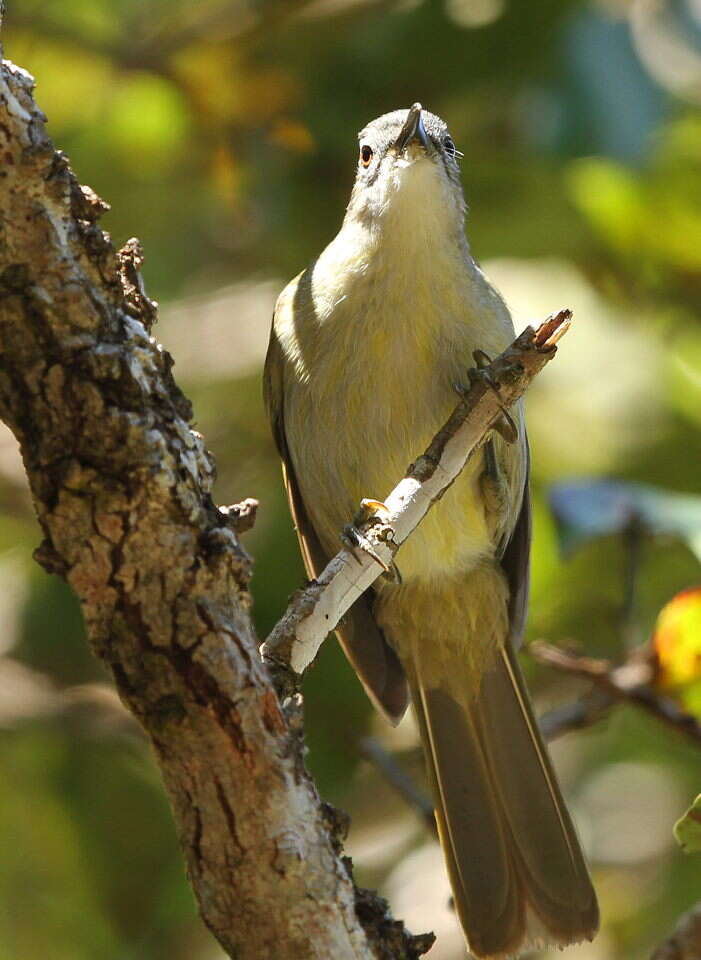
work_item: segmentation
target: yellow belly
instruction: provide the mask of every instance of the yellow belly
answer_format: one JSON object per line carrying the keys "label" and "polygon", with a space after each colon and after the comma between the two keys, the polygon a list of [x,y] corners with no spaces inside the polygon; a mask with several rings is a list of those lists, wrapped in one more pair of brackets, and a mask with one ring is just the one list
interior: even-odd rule
{"label": "yellow belly", "polygon": [[[475,348],[494,355],[506,348],[514,333],[506,306],[471,261],[467,261],[457,247],[440,263],[425,250],[405,250],[391,261],[393,244],[381,245],[371,256],[348,259],[351,245],[336,239],[312,268],[295,280],[280,297],[275,320],[276,334],[286,360],[284,410],[286,440],[307,512],[328,557],[337,553],[341,528],[352,520],[363,496],[383,500],[404,475],[409,464],[423,451],[457,404],[456,384],[465,384]],[[404,579],[431,579],[471,568],[495,550],[494,521],[485,515],[480,485],[484,456],[478,453],[401,549],[397,561]],[[499,455],[516,501],[520,499],[518,449],[505,450],[499,441]]]}
{"label": "yellow belly", "polygon": [[[363,497],[383,500],[404,475],[411,461],[423,451],[459,400],[453,383],[465,382],[472,351],[465,346],[429,363],[419,356],[414,364],[406,358],[399,368],[391,352],[371,353],[387,360],[370,370],[370,358],[364,358],[366,376],[361,375],[362,364],[336,381],[333,393],[318,390],[318,371],[313,371],[312,382],[289,390],[285,404],[285,417],[292,458],[307,511],[328,557],[339,550],[339,532],[351,521]],[[493,527],[485,513],[481,487],[483,453],[476,454],[454,484],[434,506],[400,551],[397,560],[403,579],[443,577],[470,568],[494,552]],[[499,447],[506,472],[512,472],[508,463],[516,453]]]}

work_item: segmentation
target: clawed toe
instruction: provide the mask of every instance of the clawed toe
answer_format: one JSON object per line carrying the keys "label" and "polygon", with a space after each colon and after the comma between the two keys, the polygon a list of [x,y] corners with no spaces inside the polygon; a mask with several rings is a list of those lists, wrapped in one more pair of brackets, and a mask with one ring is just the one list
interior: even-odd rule
{"label": "clawed toe", "polygon": [[[475,367],[468,369],[467,373],[470,384],[480,381],[486,383],[501,400],[500,386],[486,369],[491,362],[491,357],[480,349],[473,351],[473,358],[475,362]],[[500,401],[501,415],[493,424],[493,429],[510,445],[518,439],[518,429],[507,408]],[[465,392],[463,387],[456,385],[456,389],[461,395]]]}
{"label": "clawed toe", "polygon": [[[340,540],[355,554],[359,550],[371,556],[383,569],[382,576],[394,583],[401,584],[402,578],[397,566],[392,559],[387,563],[378,553],[372,544],[359,528],[375,517],[378,522],[383,520],[383,514],[388,514],[389,510],[385,503],[373,498],[363,498],[351,524],[345,526]],[[391,531],[387,532],[391,537]]]}
{"label": "clawed toe", "polygon": [[355,525],[349,524],[344,527],[341,539],[345,546],[355,555],[358,550],[367,554],[382,567],[384,577],[397,584],[401,584],[402,580],[400,572],[394,561],[386,562],[378,553],[370,542]]}

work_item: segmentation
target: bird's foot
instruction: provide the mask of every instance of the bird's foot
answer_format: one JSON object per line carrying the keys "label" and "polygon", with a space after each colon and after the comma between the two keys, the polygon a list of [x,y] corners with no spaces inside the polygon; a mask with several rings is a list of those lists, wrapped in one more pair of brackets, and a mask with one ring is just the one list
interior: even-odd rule
{"label": "bird's foot", "polygon": [[388,514],[388,508],[384,502],[371,498],[362,498],[359,509],[355,515],[353,520],[354,526],[359,526],[371,519],[374,515],[379,514],[382,520],[381,514]]}
{"label": "bird's foot", "polygon": [[361,550],[373,558],[383,569],[382,576],[394,583],[399,584],[403,581],[396,563],[392,560],[388,563],[382,558],[372,544],[359,528],[376,517],[379,522],[383,520],[382,514],[388,512],[386,505],[381,501],[370,498],[364,498],[361,502],[360,507],[353,519],[353,523],[345,526],[341,538],[342,542],[355,554],[356,550]]}
{"label": "bird's foot", "polygon": [[[487,368],[491,362],[491,357],[480,349],[473,351],[473,358],[476,366],[468,369],[467,373],[470,384],[480,380],[485,383],[494,391],[501,402],[500,386],[490,374]],[[493,429],[510,445],[518,439],[518,431],[515,423],[507,408],[500,402],[501,415],[493,425]],[[458,393],[464,394],[465,388],[461,386],[456,386]]]}

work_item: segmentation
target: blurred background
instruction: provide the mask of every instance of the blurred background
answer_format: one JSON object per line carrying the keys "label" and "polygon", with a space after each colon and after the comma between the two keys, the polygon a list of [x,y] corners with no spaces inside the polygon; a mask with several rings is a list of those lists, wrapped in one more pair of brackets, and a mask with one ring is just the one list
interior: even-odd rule
{"label": "blurred background", "polygon": [[[356,131],[373,117],[418,100],[448,121],[462,160],[472,249],[511,306],[519,327],[567,305],[577,320],[554,362],[528,393],[536,522],[529,640],[540,638],[619,662],[653,635],[657,614],[677,593],[701,585],[701,322],[701,1],[687,0],[70,0],[10,0],[3,36],[5,55],[33,73],[55,143],[68,153],[78,177],[113,205],[103,224],[118,245],[134,234],[145,244],[147,290],[162,303],[156,335],[174,355],[178,380],[193,401],[197,424],[218,460],[217,502],[259,498],[258,524],[244,539],[255,560],[255,618],[263,637],[304,577],[261,402],[261,370],[274,300],[281,287],[328,243],[340,224],[357,163]],[[6,960],[218,960],[222,953],[197,920],[167,806],[148,747],[117,701],[108,679],[89,653],[76,603],[61,581],[46,576],[30,559],[39,536],[13,438],[3,431],[0,443],[0,956]],[[619,706],[593,726],[557,739],[553,753],[592,865],[602,907],[602,930],[595,942],[568,951],[571,960],[644,960],[701,893],[701,860],[678,849],[671,828],[701,786],[700,746],[631,707]],[[412,931],[436,931],[432,960],[464,957],[437,845],[418,813],[391,788],[367,753],[367,738],[423,783],[412,717],[392,732],[375,716],[333,641],[328,642],[306,685],[308,760],[323,795],[354,816],[349,846],[359,882],[380,888]],[[657,646],[665,651],[664,690],[701,716],[701,592],[689,591],[668,608]],[[540,710],[571,702],[588,686],[534,664],[526,653],[524,661]]]}

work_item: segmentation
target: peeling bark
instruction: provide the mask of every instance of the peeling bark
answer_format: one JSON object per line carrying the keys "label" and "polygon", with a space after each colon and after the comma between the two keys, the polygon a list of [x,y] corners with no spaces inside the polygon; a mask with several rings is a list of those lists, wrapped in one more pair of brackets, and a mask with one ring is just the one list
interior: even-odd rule
{"label": "peeling bark", "polygon": [[429,948],[431,937],[413,938],[385,914],[382,902],[354,889],[347,863],[341,856],[342,822],[319,798],[302,765],[296,702],[284,714],[258,655],[249,609],[250,562],[236,531],[253,520],[251,503],[220,511],[210,498],[215,466],[201,436],[190,428],[191,407],[171,376],[172,359],[150,335],[157,305],[145,294],[139,271],[142,253],[135,239],[117,253],[96,222],[107,207],[91,190],[78,184],[64,155],[55,150],[45,131],[45,119],[32,99],[33,79],[4,60],[0,77],[0,351],[0,414],[18,438],[44,539],[35,556],[48,571],[63,576],[79,597],[92,647],[110,667],[120,695],[150,737],[167,788],[189,876],[205,922],[232,958],[284,957],[288,960],[415,957]]}

